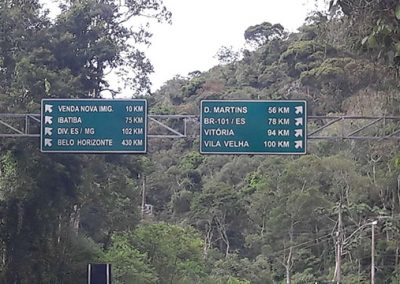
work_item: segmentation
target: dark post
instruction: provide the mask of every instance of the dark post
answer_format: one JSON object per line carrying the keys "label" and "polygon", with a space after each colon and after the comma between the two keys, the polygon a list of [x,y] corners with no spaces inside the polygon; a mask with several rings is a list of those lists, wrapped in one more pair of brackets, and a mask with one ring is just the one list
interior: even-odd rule
{"label": "dark post", "polygon": [[111,279],[111,264],[88,264],[88,284],[112,284]]}

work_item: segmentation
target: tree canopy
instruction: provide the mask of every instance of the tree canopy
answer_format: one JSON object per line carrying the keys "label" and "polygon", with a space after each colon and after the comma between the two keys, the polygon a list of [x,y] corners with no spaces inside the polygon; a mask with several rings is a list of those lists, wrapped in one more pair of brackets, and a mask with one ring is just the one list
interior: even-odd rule
{"label": "tree canopy", "polygon": [[[85,283],[87,263],[112,263],[114,283],[172,283],[239,284],[324,283],[338,279],[340,262],[341,283],[366,283],[370,281],[371,259],[371,228],[375,228],[375,254],[376,283],[399,283],[400,236],[399,147],[397,140],[315,140],[308,143],[307,156],[217,155],[199,154],[199,137],[195,135],[179,139],[149,139],[149,151],[146,155],[90,154],[40,154],[37,140],[29,138],[1,138],[0,146],[0,283]],[[399,10],[397,1],[332,1],[330,11],[319,11],[310,16],[297,33],[287,33],[281,25],[264,22],[246,29],[243,36],[251,48],[238,51],[223,46],[217,55],[222,63],[205,72],[195,71],[186,76],[175,76],[153,94],[146,96],[151,114],[199,114],[200,101],[206,99],[276,100],[301,99],[308,101],[308,116],[400,116],[397,54]],[[6,113],[37,113],[42,98],[101,98],[105,92],[118,93],[106,79],[110,71],[130,77],[134,96],[148,94],[152,66],[141,48],[151,41],[151,30],[145,25],[133,28],[131,24],[140,18],[169,22],[172,16],[160,0],[118,1],[101,0],[59,1],[61,13],[52,20],[37,0],[28,1],[0,0],[0,111]],[[397,121],[362,129],[372,136],[394,133],[400,128]],[[320,131],[333,137],[342,131],[354,131],[358,125],[348,123],[341,128],[327,127]],[[310,132],[330,122],[322,119],[308,125]],[[142,201],[152,208],[152,212],[141,212]],[[143,188],[147,196],[142,200]]]}

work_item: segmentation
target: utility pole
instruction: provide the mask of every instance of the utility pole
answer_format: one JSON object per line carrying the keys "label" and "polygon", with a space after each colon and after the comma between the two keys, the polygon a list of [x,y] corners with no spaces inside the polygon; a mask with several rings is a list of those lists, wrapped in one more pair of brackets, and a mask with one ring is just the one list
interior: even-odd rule
{"label": "utility pole", "polygon": [[377,223],[377,221],[374,221],[370,224],[372,225],[371,240],[371,284],[375,284],[375,226]]}
{"label": "utility pole", "polygon": [[[341,211],[339,208],[339,215],[337,237],[337,242],[336,240],[337,248],[335,274],[334,282],[337,284],[341,284],[341,254],[343,248],[354,235],[361,230],[370,225],[371,225],[371,276],[370,283],[375,284],[375,226],[378,222],[377,220],[367,223],[361,226],[347,237],[346,239],[343,239],[342,228],[342,222]],[[394,218],[387,216],[379,216],[378,219]]]}

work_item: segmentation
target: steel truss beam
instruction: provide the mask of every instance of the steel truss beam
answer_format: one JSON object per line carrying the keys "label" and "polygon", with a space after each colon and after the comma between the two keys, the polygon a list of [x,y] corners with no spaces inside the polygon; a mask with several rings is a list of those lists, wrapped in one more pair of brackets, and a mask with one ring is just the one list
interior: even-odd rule
{"label": "steel truss beam", "polygon": [[41,119],[40,114],[14,114],[0,113],[0,137],[40,137],[40,127]]}
{"label": "steel truss beam", "polygon": [[[327,139],[329,140],[336,139],[372,140],[393,139],[400,140],[400,117],[390,116],[308,116],[307,130],[308,128],[307,139]],[[148,115],[148,138],[193,138],[198,137],[200,120],[198,115]],[[40,127],[41,119],[40,114],[14,114],[2,113],[0,116],[0,137],[40,137]]]}
{"label": "steel truss beam", "polygon": [[198,136],[195,130],[199,128],[199,117],[195,115],[148,115],[148,120],[149,124],[148,127],[149,131],[148,136],[150,138],[177,138],[194,137]]}
{"label": "steel truss beam", "polygon": [[376,140],[391,139],[400,140],[400,117],[390,116],[309,116],[307,125],[308,129],[307,139],[328,139],[332,140],[339,139],[366,140]]}

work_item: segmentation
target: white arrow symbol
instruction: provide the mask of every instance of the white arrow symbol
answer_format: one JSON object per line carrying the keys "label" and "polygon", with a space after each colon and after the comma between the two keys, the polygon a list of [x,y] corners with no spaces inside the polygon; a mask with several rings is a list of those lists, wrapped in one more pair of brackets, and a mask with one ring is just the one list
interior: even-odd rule
{"label": "white arrow symbol", "polygon": [[303,148],[303,141],[295,141],[295,147],[296,149],[301,148]]}
{"label": "white arrow symbol", "polygon": [[52,124],[52,117],[50,116],[45,116],[45,124]]}
{"label": "white arrow symbol", "polygon": [[45,112],[53,113],[52,112],[52,107],[54,106],[50,105],[45,105]]}
{"label": "white arrow symbol", "polygon": [[52,133],[52,128],[46,127],[45,128],[45,135],[50,135],[51,137]]}
{"label": "white arrow symbol", "polygon": [[295,109],[295,114],[303,114],[303,106],[296,106]]}
{"label": "white arrow symbol", "polygon": [[295,124],[296,126],[303,125],[303,118],[295,118]]}
{"label": "white arrow symbol", "polygon": [[303,137],[303,130],[301,129],[296,129],[295,132],[295,137]]}
{"label": "white arrow symbol", "polygon": [[44,146],[48,146],[51,147],[52,145],[52,139],[48,139],[46,138],[44,142]]}

